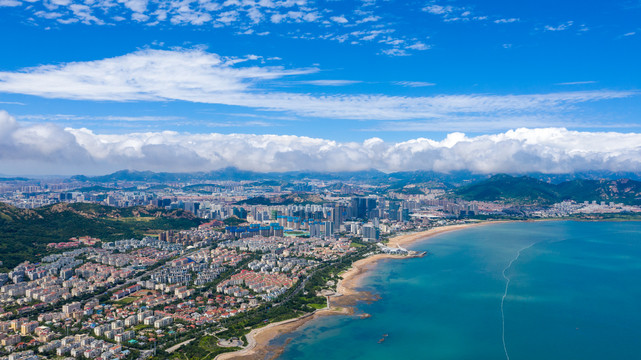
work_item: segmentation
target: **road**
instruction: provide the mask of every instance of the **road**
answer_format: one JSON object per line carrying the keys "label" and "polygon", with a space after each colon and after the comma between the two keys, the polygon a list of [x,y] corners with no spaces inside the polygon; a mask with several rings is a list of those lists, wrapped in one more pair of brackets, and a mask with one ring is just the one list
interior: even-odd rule
{"label": "road", "polygon": [[181,343],[175,345],[171,347],[166,350],[167,353],[171,353],[175,351],[181,347],[181,346],[189,344],[190,342],[194,340],[194,338],[187,340]]}

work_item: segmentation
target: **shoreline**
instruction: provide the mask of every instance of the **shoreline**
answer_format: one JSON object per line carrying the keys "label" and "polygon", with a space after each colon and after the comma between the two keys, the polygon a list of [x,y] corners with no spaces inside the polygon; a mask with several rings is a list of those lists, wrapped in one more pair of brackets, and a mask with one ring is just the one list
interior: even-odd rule
{"label": "shoreline", "polygon": [[[348,295],[353,295],[362,293],[355,289],[360,285],[361,277],[378,262],[383,259],[404,259],[413,258],[407,256],[387,254],[377,254],[359,260],[352,264],[352,267],[345,272],[337,285],[337,289],[338,297]],[[453,231],[492,224],[506,223],[511,221],[484,221],[482,222],[450,225],[433,228],[428,230],[399,235],[390,239],[387,245],[388,247],[405,246],[410,245],[418,241],[425,241],[434,236]]]}
{"label": "shoreline", "polygon": [[[377,301],[377,296],[368,292],[356,290],[367,272],[373,268],[381,259],[407,259],[412,257],[388,254],[377,254],[356,261],[346,272],[341,275],[341,280],[338,281],[335,294],[328,296],[328,307],[320,309],[297,318],[289,319],[252,330],[246,336],[248,345],[241,350],[220,354],[214,360],[247,359],[273,359],[279,356],[284,350],[284,346],[277,347],[268,345],[270,341],[279,336],[296,330],[312,320],[320,317],[332,315],[353,315],[356,303],[360,301]],[[409,245],[418,241],[423,241],[440,234],[484,225],[504,223],[512,221],[483,221],[481,222],[451,225],[433,228],[428,230],[399,235],[390,239],[387,245],[391,247]]]}

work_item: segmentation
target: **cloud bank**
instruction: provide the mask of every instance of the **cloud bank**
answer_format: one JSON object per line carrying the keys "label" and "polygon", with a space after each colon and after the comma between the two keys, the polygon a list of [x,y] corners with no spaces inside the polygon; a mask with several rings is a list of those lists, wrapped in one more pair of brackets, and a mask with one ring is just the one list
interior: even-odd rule
{"label": "cloud bank", "polygon": [[[465,114],[506,114],[560,111],[570,108],[576,104],[636,96],[634,91],[614,91],[606,90],[563,92],[539,94],[504,95],[482,94],[422,96],[392,96],[377,94],[314,94],[278,91],[278,82],[287,84],[289,78],[319,72],[316,68],[290,69],[262,64],[263,59],[255,55],[239,58],[225,57],[198,49],[158,50],[145,49],[125,55],[100,60],[37,66],[12,72],[0,72],[0,92],[32,95],[49,98],[98,101],[181,101],[239,106],[268,111],[284,111],[307,117],[365,120],[397,120],[426,119]],[[307,80],[318,85],[346,85],[349,80]],[[296,80],[289,80],[289,85],[296,86]],[[417,85],[404,81],[403,85]]]}
{"label": "cloud bank", "polygon": [[62,128],[52,124],[22,125],[5,111],[0,111],[0,166],[5,174],[101,174],[121,169],[181,172],[212,170],[230,166],[253,171],[353,171],[369,169],[392,171],[431,170],[441,172],[468,170],[477,173],[494,173],[499,172],[522,173],[528,172],[561,173],[595,170],[620,171],[641,171],[641,133],[592,132],[569,131],[563,128],[518,129],[492,135],[469,137],[462,133],[451,133],[440,142],[422,137],[394,144],[374,137],[361,142],[339,142],[327,139],[282,135],[222,134],[215,133],[194,134],[165,131],[113,135],[96,133],[86,128]]}

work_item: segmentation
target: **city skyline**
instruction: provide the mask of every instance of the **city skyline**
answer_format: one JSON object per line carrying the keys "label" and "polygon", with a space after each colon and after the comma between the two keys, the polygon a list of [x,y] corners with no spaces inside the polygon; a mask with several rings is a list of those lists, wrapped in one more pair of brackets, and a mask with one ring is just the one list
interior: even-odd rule
{"label": "city skyline", "polygon": [[13,35],[0,40],[6,55],[0,62],[0,173],[8,175],[102,174],[122,169],[165,171],[205,171],[230,166],[253,171],[350,171],[372,169],[387,171],[424,170],[443,171],[467,170],[478,173],[510,172],[641,171],[639,80],[639,3],[631,1],[517,4],[501,1],[342,2],[324,1],[107,1],[32,1],[2,0],[0,6],[2,32]]}

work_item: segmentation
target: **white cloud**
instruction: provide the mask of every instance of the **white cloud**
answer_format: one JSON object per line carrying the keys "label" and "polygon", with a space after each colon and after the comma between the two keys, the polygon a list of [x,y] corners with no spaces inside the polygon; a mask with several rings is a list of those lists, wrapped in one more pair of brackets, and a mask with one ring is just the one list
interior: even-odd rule
{"label": "white cloud", "polygon": [[331,20],[337,23],[344,24],[349,22],[345,17],[341,15],[342,16],[336,16],[330,17],[330,21]]}
{"label": "white cloud", "polygon": [[569,115],[533,113],[529,114],[476,114],[447,116],[426,120],[418,120],[384,121],[371,123],[372,126],[363,130],[367,132],[442,132],[440,133],[463,131],[480,134],[492,132],[497,132],[524,127],[531,128],[545,128],[568,127],[579,130],[610,129],[641,129],[641,125],[604,122],[599,119],[588,119]]}
{"label": "white cloud", "polygon": [[[216,20],[219,22],[227,25],[238,20],[239,15],[237,11],[229,11],[219,14]],[[195,25],[200,25],[210,20],[212,15],[206,14],[202,14],[190,13],[190,17],[187,17],[188,21],[186,21]]]}
{"label": "white cloud", "polygon": [[184,117],[168,116],[93,116],[85,116],[69,114],[49,114],[47,115],[32,114],[28,115],[21,115],[16,117],[20,120],[32,122],[36,121],[40,122],[45,121],[53,122],[64,121],[75,121],[79,122],[92,121],[125,122],[164,122],[169,121],[184,120]]}
{"label": "white cloud", "polygon": [[[88,0],[75,2],[71,0],[49,0],[39,5],[32,5],[24,8],[26,12],[33,11],[38,17],[50,19],[54,16],[41,16],[54,10],[59,14],[68,18],[57,22],[68,23],[81,21],[87,24],[105,24],[113,21],[123,21],[128,18],[138,22],[143,22],[149,25],[156,25],[167,20],[173,24],[204,25],[213,19],[217,19],[215,26],[227,26],[237,22],[243,27],[257,25],[266,17],[284,20],[313,22],[321,18],[320,11],[312,6],[306,1],[289,1],[251,0],[235,1],[197,0]],[[24,5],[20,0],[0,0],[0,6],[17,6]],[[287,11],[283,15],[278,13],[283,10]]]}
{"label": "white cloud", "polygon": [[58,22],[61,24],[67,25],[68,24],[76,23],[80,20],[74,18],[71,18],[67,19],[57,19],[57,23]]}
{"label": "white cloud", "polygon": [[21,5],[23,4],[19,1],[15,0],[0,0],[0,7],[16,7]]}
{"label": "white cloud", "polygon": [[408,56],[410,55],[406,50],[398,48],[390,48],[388,49],[384,49],[380,52],[382,53],[389,56]]}
{"label": "white cloud", "polygon": [[399,81],[394,83],[394,84],[407,87],[424,87],[437,85],[435,83],[416,81]]}
{"label": "white cloud", "polygon": [[422,51],[427,50],[431,47],[422,42],[416,42],[412,44],[405,47],[408,49],[417,50]]}
{"label": "white cloud", "polygon": [[[351,4],[352,9],[330,3],[321,5],[314,1],[296,0],[275,1],[271,0],[111,0],[49,0],[40,2],[36,0],[0,0],[0,6],[22,6],[22,15],[32,23],[53,21],[59,24],[113,25],[129,22],[151,26],[165,25],[186,26],[212,26],[216,28],[232,28],[236,34],[259,36],[288,33],[299,39],[330,40],[356,45],[372,40],[381,34],[394,33],[396,21],[390,13],[380,11],[379,7],[373,7],[363,11],[363,5],[372,4]],[[396,56],[407,56],[416,51],[426,50],[431,47],[417,40],[416,35],[421,39],[428,38],[427,34],[416,34],[414,38],[401,34],[393,38],[405,46],[382,43],[378,53]],[[313,24],[317,29],[303,25]],[[272,32],[270,27],[280,29]]]}
{"label": "white cloud", "polygon": [[494,23],[500,24],[505,23],[511,23],[518,22],[521,20],[518,18],[500,18],[502,19],[498,19],[494,20]]}
{"label": "white cloud", "polygon": [[557,25],[558,26],[547,25],[543,28],[547,31],[552,31],[554,32],[559,31],[563,31],[568,29],[573,25],[573,21],[567,21],[567,22]]}
{"label": "white cloud", "polygon": [[436,15],[444,15],[452,13],[452,12],[456,9],[451,6],[443,6],[435,4],[433,4],[427,6],[423,8],[423,11]]}
{"label": "white cloud", "polygon": [[297,83],[304,84],[320,86],[343,86],[356,84],[361,82],[362,81],[348,80],[310,80],[306,81],[300,81]]}
{"label": "white cloud", "polygon": [[203,102],[196,99],[205,96],[214,97],[218,94],[231,94],[247,90],[250,82],[265,79],[274,79],[289,75],[304,74],[316,71],[312,69],[286,70],[276,67],[232,67],[239,60],[226,58],[199,50],[170,51],[156,50],[142,50],[131,54],[102,60],[83,62],[74,62],[56,66],[43,66],[24,69],[19,72],[0,72],[0,91],[5,92],[28,94],[51,98],[124,101],[143,100],[182,100]]}
{"label": "white cloud", "polygon": [[96,24],[104,24],[104,21],[94,16],[90,7],[86,5],[78,4],[72,4],[68,7],[73,13],[77,20],[81,21],[82,23],[89,24],[95,23]]}
{"label": "white cloud", "polygon": [[230,166],[256,171],[288,171],[303,170],[326,171],[349,171],[373,169],[388,171],[432,170],[441,172],[468,170],[478,173],[508,172],[513,173],[531,172],[560,173],[594,170],[623,171],[641,171],[641,133],[579,132],[559,128],[519,129],[493,135],[469,137],[461,133],[451,133],[441,141],[419,138],[393,143],[374,138],[359,142],[341,142],[325,139],[286,135],[220,134],[216,133],[194,134],[166,131],[122,134],[118,135],[99,134],[84,128],[61,128],[52,124],[22,125],[4,111],[0,111],[0,165],[16,174],[43,174],[104,173],[124,168],[160,171],[205,171]]}
{"label": "white cloud", "polygon": [[564,86],[577,85],[593,84],[598,83],[595,81],[577,81],[573,82],[565,82],[555,84],[557,85],[562,85]]}
{"label": "white cloud", "polygon": [[444,22],[457,22],[480,21],[486,21],[490,20],[496,24],[502,24],[515,23],[520,21],[520,18],[504,18],[495,16],[479,15],[475,15],[472,8],[468,6],[463,6],[441,5],[432,3],[422,8],[422,11],[429,13],[429,14],[441,17]]}
{"label": "white cloud", "polygon": [[356,21],[357,24],[365,23],[370,22],[375,22],[380,20],[382,18],[379,16],[370,15],[370,16],[365,17],[362,19]]}
{"label": "white cloud", "polygon": [[56,19],[64,15],[60,14],[62,13],[53,12],[39,11],[35,13],[36,16],[41,17],[48,19]]}
{"label": "white cloud", "polygon": [[144,13],[147,9],[148,1],[146,0],[118,0],[118,2],[123,4],[129,9],[137,13]]}
{"label": "white cloud", "polygon": [[270,19],[271,19],[271,22],[277,24],[281,22],[282,20],[286,18],[286,15],[282,14],[273,14]]}
{"label": "white cloud", "polygon": [[[576,104],[635,96],[637,92],[600,90],[518,95],[469,94],[465,95],[442,95],[427,97],[413,97],[378,95],[320,95],[262,90],[272,80],[317,72],[317,69],[287,69],[271,66],[241,66],[259,57],[227,58],[200,50],[142,50],[127,55],[101,60],[32,67],[13,72],[0,72],[0,92],[22,94],[61,99],[111,101],[171,101],[176,100],[200,103],[232,105],[262,110],[285,111],[304,116],[344,119],[385,120],[420,119],[434,118],[446,115],[472,113],[505,113],[561,111]],[[403,55],[403,50],[393,50],[398,52],[390,55]]]}

